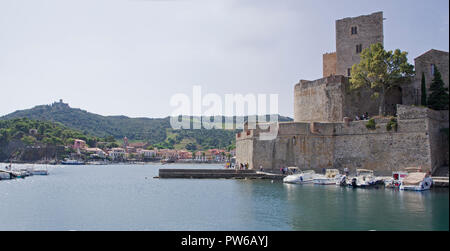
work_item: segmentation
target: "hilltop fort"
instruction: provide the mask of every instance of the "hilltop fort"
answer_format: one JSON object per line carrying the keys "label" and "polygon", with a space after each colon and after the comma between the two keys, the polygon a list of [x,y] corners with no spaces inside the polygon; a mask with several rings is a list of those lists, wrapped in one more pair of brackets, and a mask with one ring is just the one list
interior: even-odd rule
{"label": "hilltop fort", "polygon": [[269,141],[259,140],[260,128],[250,130],[246,126],[243,132],[236,135],[237,163],[248,163],[250,169],[278,170],[282,167],[293,166],[320,171],[324,168],[350,169],[352,172],[359,168],[370,169],[382,174],[389,174],[393,171],[412,166],[422,166],[425,170],[435,172],[440,166],[449,166],[448,136],[444,131],[449,128],[448,111],[436,111],[419,107],[421,91],[420,83],[423,72],[426,77],[428,89],[435,69],[439,69],[446,87],[449,85],[448,69],[449,53],[436,50],[431,50],[416,58],[415,63],[416,76],[411,83],[399,87],[389,92],[385,100],[387,115],[397,115],[397,130],[388,130],[386,126],[391,119],[380,117],[375,119],[376,127],[372,131],[366,127],[367,121],[351,121],[356,116],[367,113],[372,117],[378,115],[379,101],[369,98],[373,95],[370,90],[349,91],[349,80],[352,66],[360,62],[360,53],[371,45],[378,43],[384,44],[383,23],[383,13],[379,12],[369,15],[336,20],[336,52],[323,54],[323,78],[314,81],[302,80],[294,87],[294,122],[280,123],[277,138]]}

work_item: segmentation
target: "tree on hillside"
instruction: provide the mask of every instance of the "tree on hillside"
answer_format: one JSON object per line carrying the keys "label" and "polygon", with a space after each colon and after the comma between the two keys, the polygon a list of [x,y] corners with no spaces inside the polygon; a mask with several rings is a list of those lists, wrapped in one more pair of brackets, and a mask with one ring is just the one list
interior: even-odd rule
{"label": "tree on hillside", "polygon": [[414,66],[408,63],[407,56],[409,54],[398,49],[394,51],[386,51],[381,43],[375,44],[363,50],[360,56],[361,59],[359,64],[353,65],[351,73],[350,85],[350,89],[354,90],[362,88],[369,88],[373,90],[373,98],[379,98],[380,103],[379,110],[379,115],[384,115],[386,106],[385,101],[385,96],[388,91],[403,84],[410,83],[412,78],[414,75]]}
{"label": "tree on hillside", "polygon": [[430,88],[430,92],[431,92],[428,98],[428,107],[435,110],[448,110],[449,108],[449,97],[448,88],[445,88],[442,78],[441,74],[437,68],[435,68],[433,81],[432,82]]}
{"label": "tree on hillside", "polygon": [[427,90],[425,77],[425,73],[422,73],[421,88],[421,105],[423,106],[427,106],[427,94],[426,90]]}

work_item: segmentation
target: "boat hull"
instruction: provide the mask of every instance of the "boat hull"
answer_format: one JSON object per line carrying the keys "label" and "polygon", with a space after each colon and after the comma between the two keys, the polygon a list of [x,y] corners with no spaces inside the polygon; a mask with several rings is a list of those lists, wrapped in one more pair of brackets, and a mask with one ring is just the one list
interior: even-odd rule
{"label": "boat hull", "polygon": [[37,176],[41,175],[43,176],[48,175],[48,171],[44,170],[32,170],[34,171],[30,171],[31,175],[35,175]]}
{"label": "boat hull", "polygon": [[427,178],[421,182],[417,185],[407,185],[401,184],[400,186],[400,190],[413,191],[426,191],[431,189],[433,182],[434,181],[430,178]]}
{"label": "boat hull", "polygon": [[65,162],[60,163],[63,165],[86,165],[83,163],[77,163]]}
{"label": "boat hull", "polygon": [[4,172],[0,172],[0,180],[7,180],[11,179],[11,175],[8,173]]}
{"label": "boat hull", "polygon": [[361,180],[357,178],[353,178],[348,184],[349,187],[358,188],[378,188],[383,187],[385,186],[384,181],[380,180],[369,179],[365,180]]}
{"label": "boat hull", "polygon": [[313,183],[316,185],[336,185],[338,180],[336,179],[315,179]]}
{"label": "boat hull", "polygon": [[293,184],[311,184],[314,182],[314,178],[313,175],[309,174],[298,174],[296,175],[291,175],[284,178],[283,181],[284,183]]}

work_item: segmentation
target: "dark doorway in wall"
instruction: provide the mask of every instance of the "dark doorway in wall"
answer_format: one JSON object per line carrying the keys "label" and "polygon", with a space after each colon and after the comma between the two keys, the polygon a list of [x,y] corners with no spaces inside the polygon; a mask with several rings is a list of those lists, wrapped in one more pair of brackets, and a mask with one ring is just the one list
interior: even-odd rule
{"label": "dark doorway in wall", "polygon": [[397,104],[403,104],[402,93],[402,88],[400,87],[395,87],[391,89],[386,93],[385,105],[386,103],[386,115],[389,115],[393,116],[397,114]]}

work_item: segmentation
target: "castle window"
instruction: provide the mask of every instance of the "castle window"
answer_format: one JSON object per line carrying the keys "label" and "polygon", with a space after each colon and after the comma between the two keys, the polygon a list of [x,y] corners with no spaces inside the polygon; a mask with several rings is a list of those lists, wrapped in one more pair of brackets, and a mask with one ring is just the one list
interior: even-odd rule
{"label": "castle window", "polygon": [[433,63],[431,66],[431,75],[434,75],[435,71],[435,66]]}
{"label": "castle window", "polygon": [[357,46],[356,44],[356,53],[358,54],[362,52],[362,44],[358,44]]}
{"label": "castle window", "polygon": [[351,27],[351,33],[352,35],[356,35],[357,33],[357,27],[355,26],[353,27]]}
{"label": "castle window", "polygon": [[351,75],[351,68],[348,68],[348,77],[352,76]]}

